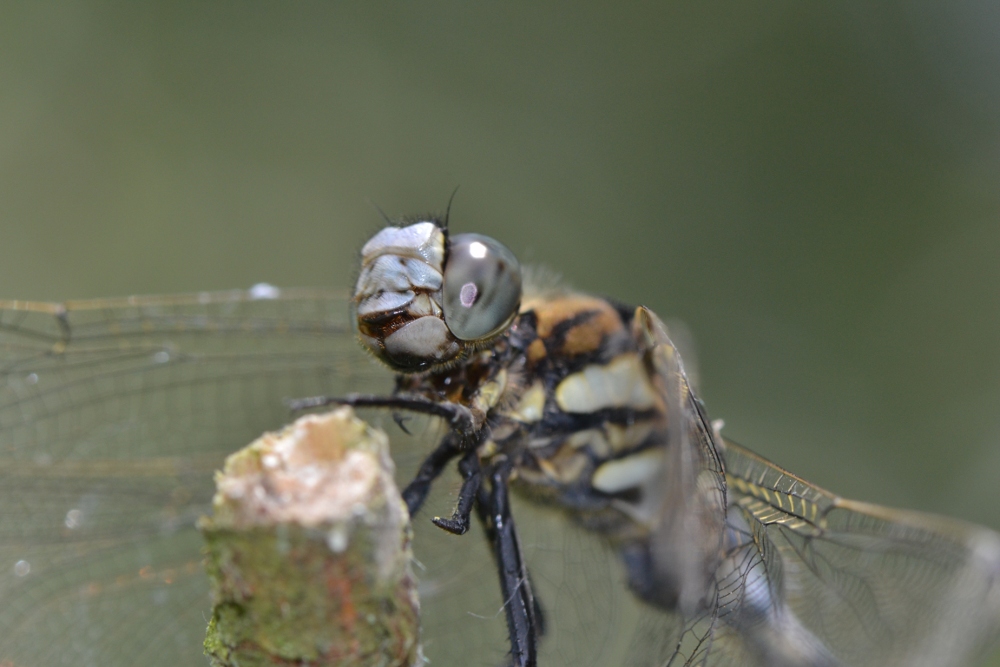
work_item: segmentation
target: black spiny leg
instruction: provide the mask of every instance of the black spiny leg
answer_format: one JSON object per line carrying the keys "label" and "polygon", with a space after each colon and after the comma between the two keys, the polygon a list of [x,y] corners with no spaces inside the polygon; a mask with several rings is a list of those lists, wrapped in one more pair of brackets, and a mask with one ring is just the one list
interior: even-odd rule
{"label": "black spiny leg", "polygon": [[[402,493],[412,517],[418,511],[426,499],[431,485],[449,462],[463,451],[476,448],[479,433],[476,419],[470,409],[462,405],[445,401],[435,402],[418,395],[396,394],[385,396],[358,394],[349,394],[342,397],[318,396],[287,401],[288,408],[294,412],[334,405],[344,405],[353,407],[386,408],[415,412],[444,418],[451,430],[428,457],[423,462],[415,477]],[[406,431],[398,414],[394,413],[394,418],[401,428]],[[470,492],[475,496],[475,488]]]}
{"label": "black spiny leg", "polygon": [[473,449],[464,456],[459,463],[458,469],[463,478],[463,484],[459,492],[456,508],[451,518],[434,517],[433,523],[442,529],[457,535],[461,535],[468,531],[469,523],[469,518],[481,484],[482,475],[477,451]]}
{"label": "black spiny leg", "polygon": [[382,396],[362,394],[349,394],[342,397],[318,396],[288,401],[289,408],[295,412],[333,405],[345,405],[355,407],[380,407],[408,411],[442,417],[447,421],[451,429],[463,436],[472,435],[476,430],[476,423],[471,410],[465,406],[448,402],[435,402],[418,395],[395,394],[388,396]]}
{"label": "black spiny leg", "polygon": [[426,499],[432,484],[451,460],[460,454],[462,450],[459,438],[453,433],[448,433],[434,450],[425,458],[413,479],[402,492],[402,496],[407,505],[411,517],[418,511]]}
{"label": "black spiny leg", "polygon": [[288,406],[293,412],[332,405],[346,405],[354,407],[381,407],[405,410],[442,417],[447,421],[452,430],[423,462],[414,479],[402,493],[411,515],[418,511],[426,499],[431,485],[450,461],[463,451],[468,452],[458,466],[464,480],[455,512],[450,519],[435,519],[435,523],[444,529],[459,534],[466,532],[471,509],[473,505],[491,543],[498,566],[511,647],[511,662],[517,667],[537,667],[537,642],[545,631],[544,614],[534,595],[510,512],[507,484],[512,466],[508,461],[492,466],[488,473],[492,487],[488,492],[481,484],[483,474],[476,453],[481,436],[476,418],[468,407],[448,402],[434,402],[419,396],[398,394],[389,396],[350,394],[343,397],[321,396],[289,401]]}
{"label": "black spiny leg", "polygon": [[507,483],[512,465],[508,462],[504,462],[487,470],[492,487],[488,492],[482,488],[477,496],[476,509],[493,546],[499,572],[501,592],[503,597],[511,648],[511,664],[517,667],[537,667],[537,648],[538,638],[542,632],[540,610],[534,596],[510,512]]}

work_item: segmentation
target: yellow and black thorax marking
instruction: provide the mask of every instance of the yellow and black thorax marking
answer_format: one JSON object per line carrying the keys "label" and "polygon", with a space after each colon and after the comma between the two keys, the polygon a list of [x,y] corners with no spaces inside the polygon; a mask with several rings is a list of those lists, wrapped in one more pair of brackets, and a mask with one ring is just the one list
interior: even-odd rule
{"label": "yellow and black thorax marking", "polygon": [[622,510],[641,501],[642,487],[657,473],[661,455],[654,432],[662,423],[655,390],[644,367],[630,326],[634,310],[599,298],[572,293],[526,298],[509,330],[486,349],[445,370],[417,376],[400,376],[398,390],[419,393],[433,400],[448,400],[483,413],[483,423],[490,433],[480,446],[480,458],[487,461],[502,455],[513,460],[517,487],[535,497],[553,502],[576,512],[587,524],[604,532],[622,533]]}

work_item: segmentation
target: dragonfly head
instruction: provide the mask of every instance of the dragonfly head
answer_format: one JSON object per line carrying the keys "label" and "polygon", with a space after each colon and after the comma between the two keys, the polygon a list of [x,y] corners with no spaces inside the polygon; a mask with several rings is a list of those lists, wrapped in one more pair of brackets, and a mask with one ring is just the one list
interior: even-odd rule
{"label": "dragonfly head", "polygon": [[444,366],[485,345],[508,327],[518,311],[521,295],[521,274],[518,260],[508,248],[491,238],[476,234],[449,235],[438,221],[421,221],[409,225],[386,227],[369,240],[361,250],[361,268],[354,295],[356,319],[361,343],[378,358],[398,372],[417,372]]}

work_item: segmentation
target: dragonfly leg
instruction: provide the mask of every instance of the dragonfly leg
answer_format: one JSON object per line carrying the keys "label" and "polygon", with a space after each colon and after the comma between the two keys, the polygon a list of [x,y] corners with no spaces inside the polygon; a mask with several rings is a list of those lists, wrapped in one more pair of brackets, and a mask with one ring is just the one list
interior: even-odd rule
{"label": "dragonfly leg", "polygon": [[387,396],[360,394],[350,394],[341,397],[321,396],[290,400],[286,405],[294,412],[334,405],[344,405],[354,407],[379,407],[410,411],[444,418],[452,430],[465,437],[473,436],[478,429],[477,421],[469,408],[455,403],[447,402],[436,402],[420,396],[399,394]]}
{"label": "dragonfly leg", "polygon": [[421,507],[426,499],[432,484],[440,474],[448,463],[463,451],[458,437],[452,433],[448,433],[434,450],[425,458],[414,478],[403,490],[402,496],[407,505],[410,515],[413,516]]}
{"label": "dragonfly leg", "polygon": [[433,523],[444,530],[457,535],[461,535],[468,531],[470,515],[480,487],[482,476],[477,450],[471,450],[460,460],[458,468],[463,478],[463,484],[459,492],[456,508],[451,518],[434,517]]}
{"label": "dragonfly leg", "polygon": [[511,664],[516,667],[537,667],[537,644],[543,628],[539,605],[535,599],[510,510],[507,482],[511,471],[511,464],[505,461],[488,469],[487,474],[491,483],[489,491],[481,486],[475,504],[477,513],[492,544],[497,563],[511,647]]}
{"label": "dragonfly leg", "polygon": [[411,418],[398,411],[392,411],[392,419],[402,431],[408,435],[413,435],[406,426],[406,422]]}

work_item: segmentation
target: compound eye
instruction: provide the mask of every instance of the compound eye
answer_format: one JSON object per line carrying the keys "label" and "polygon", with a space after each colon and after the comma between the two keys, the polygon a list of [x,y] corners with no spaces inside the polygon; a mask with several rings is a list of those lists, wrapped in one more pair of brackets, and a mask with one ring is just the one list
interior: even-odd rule
{"label": "compound eye", "polygon": [[445,322],[455,338],[468,341],[487,338],[501,331],[512,319],[517,312],[521,295],[521,275],[518,261],[510,250],[495,240],[478,234],[459,234],[451,237],[443,284],[443,311]]}

